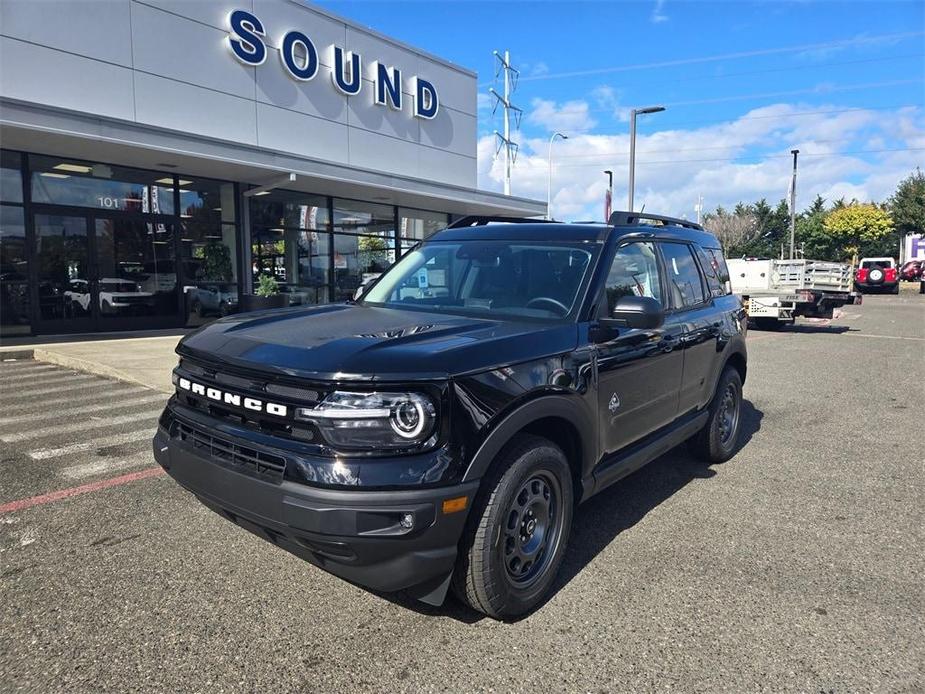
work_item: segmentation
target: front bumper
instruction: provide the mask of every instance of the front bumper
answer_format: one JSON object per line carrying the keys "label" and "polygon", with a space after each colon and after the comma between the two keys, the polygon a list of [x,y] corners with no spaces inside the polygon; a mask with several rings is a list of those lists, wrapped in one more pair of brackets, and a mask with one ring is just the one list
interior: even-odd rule
{"label": "front bumper", "polygon": [[[212,510],[266,540],[335,575],[372,590],[386,592],[403,590],[428,602],[441,602],[457,553],[457,546],[479,482],[433,488],[378,491],[320,488],[288,480],[268,481],[211,456],[202,447],[181,439],[160,426],[153,440],[154,457],[167,473]],[[447,514],[442,511],[443,500],[467,496],[465,510]],[[402,527],[401,518],[408,513],[414,518],[412,528]]]}

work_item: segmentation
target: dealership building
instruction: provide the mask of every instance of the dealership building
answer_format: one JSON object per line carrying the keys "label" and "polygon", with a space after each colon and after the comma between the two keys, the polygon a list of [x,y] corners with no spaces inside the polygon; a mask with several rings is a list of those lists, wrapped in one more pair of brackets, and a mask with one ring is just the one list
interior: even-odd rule
{"label": "dealership building", "polygon": [[1,337],[194,326],[238,309],[239,297],[252,292],[260,276],[274,276],[291,305],[348,300],[360,284],[454,217],[471,214],[543,215],[546,203],[477,190],[477,82],[473,72],[297,0],[72,0],[56,2],[5,0],[0,4],[0,239]]}

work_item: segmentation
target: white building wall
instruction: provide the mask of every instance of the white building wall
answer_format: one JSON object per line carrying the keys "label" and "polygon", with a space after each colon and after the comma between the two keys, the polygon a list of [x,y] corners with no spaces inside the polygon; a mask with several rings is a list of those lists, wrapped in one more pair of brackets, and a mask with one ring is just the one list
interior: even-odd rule
{"label": "white building wall", "polygon": [[[166,129],[355,167],[471,188],[476,187],[476,75],[295,0],[3,0],[0,4],[0,96],[7,98]],[[411,94],[405,94],[401,113],[373,103],[373,83],[367,79],[359,96],[345,97],[330,83],[329,46],[335,44],[363,55],[365,75],[373,59],[400,68],[405,79],[415,75],[434,83],[440,98],[440,111],[433,121],[413,117]],[[228,13],[236,8],[252,11],[266,26],[267,60],[257,68],[243,65],[234,58],[226,45]],[[296,28],[310,37],[319,51],[319,72],[310,82],[296,82],[281,67],[277,46],[283,33]]]}

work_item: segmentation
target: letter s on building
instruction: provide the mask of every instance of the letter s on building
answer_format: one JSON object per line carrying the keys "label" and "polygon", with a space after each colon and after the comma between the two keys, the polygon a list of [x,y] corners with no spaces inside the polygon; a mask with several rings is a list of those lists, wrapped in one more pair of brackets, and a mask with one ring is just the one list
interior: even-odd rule
{"label": "letter s on building", "polygon": [[254,15],[244,10],[235,10],[228,14],[228,22],[230,34],[225,38],[233,55],[240,61],[246,65],[253,66],[261,65],[266,59],[267,53],[266,47],[261,37],[265,36],[265,30],[259,19]]}

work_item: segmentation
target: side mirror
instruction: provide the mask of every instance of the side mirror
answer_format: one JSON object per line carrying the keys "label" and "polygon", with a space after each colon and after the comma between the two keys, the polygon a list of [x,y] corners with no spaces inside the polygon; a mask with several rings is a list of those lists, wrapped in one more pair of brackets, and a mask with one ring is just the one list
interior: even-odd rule
{"label": "side mirror", "polygon": [[637,329],[654,329],[659,327],[664,323],[665,313],[659,301],[651,297],[621,296],[616,302],[610,319],[616,326]]}

